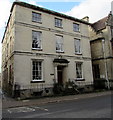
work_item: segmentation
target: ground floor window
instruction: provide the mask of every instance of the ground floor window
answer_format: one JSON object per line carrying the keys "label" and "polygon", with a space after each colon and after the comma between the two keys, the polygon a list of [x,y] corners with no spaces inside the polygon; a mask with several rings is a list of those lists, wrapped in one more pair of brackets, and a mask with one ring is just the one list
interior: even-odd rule
{"label": "ground floor window", "polygon": [[78,79],[82,79],[83,78],[82,71],[82,63],[81,62],[77,62],[76,65],[76,78]]}
{"label": "ground floor window", "polygon": [[42,77],[42,61],[33,60],[32,63],[32,80],[35,81],[42,81],[43,80]]}

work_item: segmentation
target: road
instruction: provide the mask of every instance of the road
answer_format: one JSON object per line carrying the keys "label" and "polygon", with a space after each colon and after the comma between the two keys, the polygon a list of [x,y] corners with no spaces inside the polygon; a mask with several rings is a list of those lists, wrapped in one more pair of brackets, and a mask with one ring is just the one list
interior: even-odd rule
{"label": "road", "polygon": [[3,110],[3,118],[111,118],[111,95],[103,95],[105,96],[100,96],[89,98],[79,99],[69,100],[71,101],[60,102],[44,104],[39,106],[29,106],[23,107],[11,108]]}

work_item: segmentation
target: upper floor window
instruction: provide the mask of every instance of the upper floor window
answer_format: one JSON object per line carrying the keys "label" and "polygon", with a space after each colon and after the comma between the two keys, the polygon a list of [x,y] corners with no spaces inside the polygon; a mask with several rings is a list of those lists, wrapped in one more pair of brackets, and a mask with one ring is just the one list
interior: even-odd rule
{"label": "upper floor window", "polygon": [[42,77],[42,61],[34,60],[32,62],[32,81],[42,81],[43,80]]}
{"label": "upper floor window", "polygon": [[63,36],[57,35],[56,36],[56,51],[59,52],[63,52]]}
{"label": "upper floor window", "polygon": [[35,22],[41,22],[41,14],[39,13],[32,12],[32,21]]}
{"label": "upper floor window", "polygon": [[83,78],[82,69],[82,63],[81,62],[77,62],[76,65],[76,78],[80,78],[79,79]]}
{"label": "upper floor window", "polygon": [[81,46],[80,39],[76,39],[74,40],[75,44],[75,54],[81,54]]}
{"label": "upper floor window", "polygon": [[38,31],[32,31],[32,48],[39,49],[41,49],[41,39],[42,33]]}
{"label": "upper floor window", "polygon": [[73,31],[75,32],[79,32],[80,31],[80,27],[79,24],[73,23]]}
{"label": "upper floor window", "polygon": [[62,19],[55,18],[55,27],[62,27]]}

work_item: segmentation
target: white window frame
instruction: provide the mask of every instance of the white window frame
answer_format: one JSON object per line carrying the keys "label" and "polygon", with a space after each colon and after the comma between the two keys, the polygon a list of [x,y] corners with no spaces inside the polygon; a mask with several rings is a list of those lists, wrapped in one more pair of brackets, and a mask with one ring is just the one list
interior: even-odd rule
{"label": "white window frame", "polygon": [[80,24],[76,23],[73,23],[73,31],[76,32],[80,32]]}
{"label": "white window frame", "polygon": [[[42,32],[40,31],[34,31],[33,29],[32,34],[32,49],[42,50]],[[39,48],[37,45],[35,44],[39,44]],[[38,35],[39,33],[40,35],[39,37]],[[37,33],[37,35],[34,35],[35,34]],[[35,42],[35,43],[34,44],[34,42]],[[34,46],[35,46],[35,47],[34,48]],[[36,46],[37,46],[37,47],[36,48]]]}
{"label": "white window frame", "polygon": [[[32,82],[40,82],[44,81],[43,78],[43,60],[41,60],[33,59],[32,62]],[[33,62],[35,62],[39,63],[40,61],[41,65],[41,79],[33,79]],[[35,70],[34,70],[35,72],[37,71]],[[35,67],[36,69],[36,66]],[[39,69],[39,66],[38,67]]]}
{"label": "white window frame", "polygon": [[[82,54],[81,49],[81,40],[77,38],[74,38],[74,44],[75,50],[75,54]],[[78,42],[77,41],[79,41],[79,45]]]}
{"label": "white window frame", "polygon": [[[83,62],[76,62],[76,80],[83,80],[84,79],[83,76]],[[81,66],[81,77],[77,77],[77,64],[80,64]]]}
{"label": "white window frame", "polygon": [[61,27],[63,27],[62,23],[62,19],[56,18],[55,19],[55,27],[63,28]]}
{"label": "white window frame", "polygon": [[[64,52],[63,45],[64,47],[63,42],[63,36],[61,35],[55,35],[56,39],[56,52]],[[60,49],[59,50],[57,49],[59,46]],[[58,37],[60,38],[62,39],[58,39]]]}
{"label": "white window frame", "polygon": [[32,12],[32,22],[36,22],[41,23],[42,18],[41,17],[41,13]]}

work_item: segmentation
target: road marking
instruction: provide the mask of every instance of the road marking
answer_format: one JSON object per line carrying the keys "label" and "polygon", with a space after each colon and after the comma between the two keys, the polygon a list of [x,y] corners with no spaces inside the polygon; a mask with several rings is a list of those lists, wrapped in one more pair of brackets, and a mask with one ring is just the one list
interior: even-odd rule
{"label": "road marking", "polygon": [[16,108],[11,108],[7,110],[10,114],[13,113],[28,112],[34,112],[36,110],[34,108],[26,107],[20,107]]}
{"label": "road marking", "polygon": [[11,115],[12,111],[8,109],[7,111],[8,111]]}
{"label": "road marking", "polygon": [[48,109],[40,107],[19,107],[15,108],[11,108],[7,110],[8,112],[8,113],[12,114],[10,113],[15,113],[28,112],[33,112],[37,110],[35,109],[46,111],[48,112]]}
{"label": "road marking", "polygon": [[33,108],[42,110],[47,111],[48,111],[48,109],[36,106],[37,107],[33,107]]}
{"label": "road marking", "polygon": [[49,112],[38,114],[37,113],[32,115],[23,116],[23,118],[33,118],[42,116],[55,114],[57,113],[68,112],[74,109],[68,109],[66,110],[62,110],[53,112]]}

